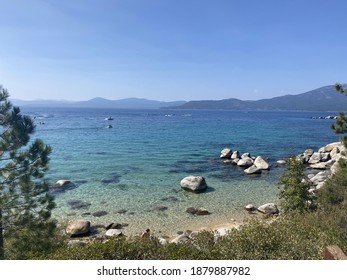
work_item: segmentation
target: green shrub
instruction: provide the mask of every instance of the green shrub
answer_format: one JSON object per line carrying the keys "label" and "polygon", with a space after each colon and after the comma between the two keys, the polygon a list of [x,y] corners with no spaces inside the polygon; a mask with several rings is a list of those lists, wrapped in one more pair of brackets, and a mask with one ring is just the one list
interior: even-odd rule
{"label": "green shrub", "polygon": [[282,199],[281,207],[284,213],[295,211],[302,213],[309,210],[313,205],[313,201],[314,197],[309,194],[309,190],[312,185],[305,175],[304,172],[305,167],[302,162],[298,160],[294,157],[288,159],[287,172],[283,174],[280,178],[279,182],[280,188],[279,198]]}

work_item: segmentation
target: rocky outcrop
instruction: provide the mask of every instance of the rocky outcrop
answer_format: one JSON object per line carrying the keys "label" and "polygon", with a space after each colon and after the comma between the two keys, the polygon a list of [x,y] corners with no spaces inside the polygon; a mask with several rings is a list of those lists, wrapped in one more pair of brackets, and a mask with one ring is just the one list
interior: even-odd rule
{"label": "rocky outcrop", "polygon": [[[346,158],[345,153],[345,148],[341,142],[334,142],[322,147],[317,151],[311,149],[307,149],[304,153],[297,156],[297,159],[308,165],[309,168],[307,174],[308,177],[313,186],[309,193],[313,193],[317,190],[324,186],[324,182],[333,174],[337,171],[338,163],[341,158]],[[318,169],[320,171],[317,173]]]}
{"label": "rocky outcrop", "polygon": [[181,180],[180,184],[181,186],[184,190],[196,193],[200,193],[206,191],[207,187],[207,185],[204,177],[200,176],[188,176]]}
{"label": "rocky outcrop", "polygon": [[244,172],[248,174],[258,174],[262,172],[262,170],[268,170],[270,167],[269,163],[260,156],[254,157],[252,157],[250,153],[246,152],[241,155],[239,151],[234,151],[232,154],[231,149],[224,148],[221,152],[221,156],[219,157],[223,158],[223,163],[228,164],[234,164],[240,167],[244,168]]}

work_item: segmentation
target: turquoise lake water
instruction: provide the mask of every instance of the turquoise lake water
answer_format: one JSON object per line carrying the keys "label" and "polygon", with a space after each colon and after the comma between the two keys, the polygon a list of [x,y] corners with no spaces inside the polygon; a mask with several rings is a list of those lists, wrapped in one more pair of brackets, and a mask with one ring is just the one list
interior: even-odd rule
{"label": "turquoise lake water", "polygon": [[[165,234],[171,234],[181,230],[196,229],[211,225],[227,223],[234,219],[239,220],[247,215],[243,209],[245,205],[251,203],[257,206],[269,202],[277,202],[277,181],[284,168],[275,164],[277,160],[301,153],[308,148],[316,149],[328,143],[338,141],[340,136],[334,134],[329,127],[335,120],[325,120],[311,119],[311,116],[334,114],[330,112],[266,112],[222,111],[137,110],[103,109],[22,108],[23,112],[33,117],[37,126],[35,138],[40,138],[53,147],[48,177],[52,183],[60,179],[68,179],[76,183],[76,188],[54,194],[57,206],[53,213],[53,217],[61,221],[84,218],[91,221],[94,225],[114,222],[130,224],[122,230],[127,234],[137,234],[147,228]],[[247,175],[237,166],[223,164],[219,158],[220,152],[224,147],[267,158],[272,165],[270,170],[256,176]],[[204,176],[209,187],[207,193],[195,194],[186,192],[180,189],[180,180],[189,175],[199,175]],[[185,212],[187,207],[204,207],[213,214],[206,216],[193,216]],[[104,119],[111,115],[114,120],[108,121]]]}

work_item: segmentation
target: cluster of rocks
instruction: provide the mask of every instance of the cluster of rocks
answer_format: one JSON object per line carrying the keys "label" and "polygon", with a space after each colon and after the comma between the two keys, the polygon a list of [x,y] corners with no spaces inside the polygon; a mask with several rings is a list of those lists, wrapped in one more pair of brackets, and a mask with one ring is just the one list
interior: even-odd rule
{"label": "cluster of rocks", "polygon": [[262,205],[257,208],[252,204],[249,204],[245,206],[245,210],[249,212],[249,213],[253,213],[256,211],[257,211],[263,214],[268,215],[275,215],[279,214],[279,210],[277,205],[274,203],[267,203]]}
{"label": "cluster of rocks", "polygon": [[316,117],[311,117],[311,119],[338,119],[338,116],[335,116],[330,115],[326,116],[322,116]]}
{"label": "cluster of rocks", "polygon": [[309,167],[307,176],[312,183],[314,187],[309,191],[313,192],[321,188],[326,180],[328,178],[337,171],[338,165],[338,161],[342,158],[347,158],[344,154],[346,149],[341,142],[334,142],[322,147],[317,151],[310,149],[305,150],[304,153],[297,156],[297,159],[300,160]]}
{"label": "cluster of rocks", "polygon": [[222,161],[227,164],[231,163],[244,168],[244,172],[248,174],[258,174],[262,172],[262,170],[268,170],[270,167],[269,163],[264,159],[260,156],[255,157],[251,156],[248,152],[241,155],[239,151],[235,151],[233,152],[230,148],[226,148],[221,151],[220,158],[224,160]]}
{"label": "cluster of rocks", "polygon": [[[105,226],[99,225],[92,226],[90,221],[80,219],[82,220],[71,220],[67,222],[65,229],[65,234],[69,236],[70,238],[68,245],[75,246],[82,246],[91,241],[98,239],[102,240],[116,236],[116,237],[124,235],[121,229],[129,224],[111,223]],[[97,234],[91,232],[97,228],[101,228],[105,231],[101,234]]]}

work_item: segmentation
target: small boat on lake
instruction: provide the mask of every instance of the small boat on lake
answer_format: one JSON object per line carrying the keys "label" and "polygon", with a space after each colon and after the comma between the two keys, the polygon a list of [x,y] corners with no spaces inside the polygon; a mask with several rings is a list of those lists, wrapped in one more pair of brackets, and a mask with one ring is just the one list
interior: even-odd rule
{"label": "small boat on lake", "polygon": [[109,116],[110,117],[108,117],[104,119],[109,121],[114,119],[112,118],[114,117]]}

